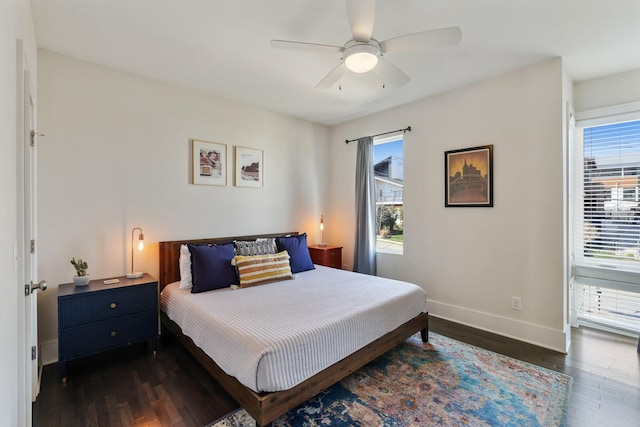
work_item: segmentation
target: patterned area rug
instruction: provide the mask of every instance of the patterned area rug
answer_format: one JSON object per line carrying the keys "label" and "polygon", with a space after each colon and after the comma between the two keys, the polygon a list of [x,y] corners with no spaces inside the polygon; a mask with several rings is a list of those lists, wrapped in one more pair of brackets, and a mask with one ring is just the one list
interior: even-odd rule
{"label": "patterned area rug", "polygon": [[[416,335],[358,371],[276,420],[272,425],[289,427],[310,426],[564,426],[572,378],[563,374],[456,341],[431,332],[429,336],[430,343],[423,344]],[[242,408],[213,423],[211,427],[253,427],[256,423]]]}

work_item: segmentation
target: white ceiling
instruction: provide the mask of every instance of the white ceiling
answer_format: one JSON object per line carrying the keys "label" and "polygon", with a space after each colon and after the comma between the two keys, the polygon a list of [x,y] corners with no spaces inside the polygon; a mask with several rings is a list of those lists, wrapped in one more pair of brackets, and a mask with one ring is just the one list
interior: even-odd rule
{"label": "white ceiling", "polygon": [[563,57],[566,69],[574,82],[640,68],[640,0],[377,0],[373,38],[383,40],[410,33],[458,25],[463,32],[460,46],[423,52],[388,54],[384,57],[411,77],[411,82],[400,88],[382,87],[372,73],[361,75],[350,74],[342,80],[342,91],[335,86],[327,91],[313,88],[339,61],[339,54],[315,53],[274,49],[269,44],[270,39],[284,39],[342,46],[351,37],[344,0],[31,0],[38,46],[87,61],[160,80],[323,124],[332,125],[399,105],[553,57]]}

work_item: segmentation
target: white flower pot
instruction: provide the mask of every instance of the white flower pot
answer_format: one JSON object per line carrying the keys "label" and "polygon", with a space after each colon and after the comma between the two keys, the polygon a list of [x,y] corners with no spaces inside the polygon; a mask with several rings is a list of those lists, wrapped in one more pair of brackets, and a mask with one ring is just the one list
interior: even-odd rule
{"label": "white flower pot", "polygon": [[90,275],[87,275],[83,276],[74,276],[73,279],[75,286],[85,286],[89,284],[90,280]]}

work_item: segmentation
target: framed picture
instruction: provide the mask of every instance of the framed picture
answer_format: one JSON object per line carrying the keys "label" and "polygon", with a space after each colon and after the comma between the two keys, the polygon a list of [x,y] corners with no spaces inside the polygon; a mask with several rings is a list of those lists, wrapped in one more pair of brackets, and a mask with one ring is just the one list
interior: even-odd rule
{"label": "framed picture", "polygon": [[263,150],[241,147],[235,147],[235,185],[239,187],[246,187],[263,188],[263,171],[264,167],[263,154]]}
{"label": "framed picture", "polygon": [[193,184],[227,186],[227,148],[225,144],[216,143],[197,140],[192,140],[193,166]]}
{"label": "framed picture", "polygon": [[445,207],[493,207],[493,145],[476,147],[449,151],[445,151]]}

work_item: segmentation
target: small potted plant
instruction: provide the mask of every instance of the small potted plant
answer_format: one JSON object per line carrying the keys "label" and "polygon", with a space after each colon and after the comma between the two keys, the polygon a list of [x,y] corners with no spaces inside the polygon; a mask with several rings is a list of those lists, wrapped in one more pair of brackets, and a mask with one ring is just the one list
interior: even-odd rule
{"label": "small potted plant", "polygon": [[87,273],[88,266],[87,262],[81,259],[75,260],[75,256],[70,262],[76,269],[77,275],[73,277],[73,281],[76,286],[86,286],[90,281],[90,277]]}

